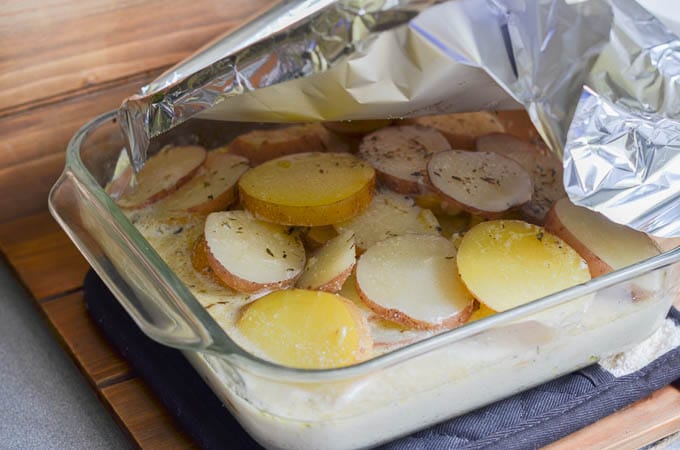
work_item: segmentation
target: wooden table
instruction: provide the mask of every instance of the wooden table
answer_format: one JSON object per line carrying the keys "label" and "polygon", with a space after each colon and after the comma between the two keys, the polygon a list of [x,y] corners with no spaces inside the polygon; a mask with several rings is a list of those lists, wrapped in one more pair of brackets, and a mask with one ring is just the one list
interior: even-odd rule
{"label": "wooden table", "polygon": [[[195,446],[190,439],[175,423],[145,384],[107,342],[90,320],[85,310],[81,287],[88,265],[47,212],[47,193],[63,168],[65,147],[69,138],[88,119],[118,106],[122,99],[221,32],[234,27],[256,13],[272,4],[272,0],[191,1],[163,0],[108,0],[97,2],[81,2],[76,0],[7,1],[0,8],[0,133],[0,250],[34,299],[36,306],[106,407],[135,445],[144,448],[189,448]],[[680,391],[668,386],[644,400],[554,444],[555,449],[590,448],[635,448],[657,440],[680,429]]]}

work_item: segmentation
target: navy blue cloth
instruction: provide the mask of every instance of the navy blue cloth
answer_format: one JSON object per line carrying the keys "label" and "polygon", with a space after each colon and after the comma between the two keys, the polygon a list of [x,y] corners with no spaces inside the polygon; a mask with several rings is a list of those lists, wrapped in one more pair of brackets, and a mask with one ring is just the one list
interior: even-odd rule
{"label": "navy blue cloth", "polygon": [[[394,450],[430,449],[532,449],[546,445],[622,408],[673,382],[680,377],[680,348],[675,348],[636,373],[617,378],[595,365],[562,377],[506,399],[384,445],[382,448]],[[181,426],[203,449],[237,448],[259,448],[230,414],[179,351],[157,344],[141,332],[94,272],[90,271],[84,282],[85,299],[90,315],[112,343],[132,365],[137,374],[144,379]],[[680,314],[674,308],[669,315],[675,320],[680,322]]]}

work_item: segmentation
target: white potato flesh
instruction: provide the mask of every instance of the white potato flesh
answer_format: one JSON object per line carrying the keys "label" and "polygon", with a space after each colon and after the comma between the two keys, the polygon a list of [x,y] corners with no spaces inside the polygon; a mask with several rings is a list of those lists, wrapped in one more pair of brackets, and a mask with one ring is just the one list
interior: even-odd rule
{"label": "white potato flesh", "polygon": [[563,184],[563,170],[561,160],[553,153],[548,150],[524,141],[512,135],[504,133],[494,133],[477,138],[476,142],[477,150],[496,153],[500,154],[516,161],[531,174],[534,189],[531,201],[522,206],[522,212],[527,219],[535,223],[542,223],[546,214],[557,200],[566,196]]}
{"label": "white potato flesh", "polygon": [[308,260],[304,271],[296,284],[299,287],[305,289],[316,289],[331,292],[338,292],[354,267],[356,259],[355,241],[353,232],[347,231],[331,239],[325,244],[312,256]]}
{"label": "white potato flesh", "polygon": [[533,188],[530,175],[519,163],[495,153],[451,150],[433,155],[428,165],[428,176],[432,185],[439,193],[468,211],[484,216],[495,217],[500,213],[519,206],[527,202],[531,199]]}
{"label": "white potato flesh", "polygon": [[236,184],[241,176],[249,167],[248,160],[243,157],[226,153],[210,152],[207,157],[201,172],[170,195],[163,204],[164,209],[175,210],[186,210],[190,212],[208,213],[220,209],[225,209],[236,197]]}
{"label": "white potato flesh", "polygon": [[[593,277],[629,266],[648,258],[658,255],[660,251],[655,242],[645,234],[616,223],[612,222],[602,215],[586,208],[574,205],[566,197],[554,204],[546,219],[546,228],[560,237],[572,246],[587,262]],[[656,271],[634,281],[634,294],[638,297],[645,297],[661,289],[663,282],[663,271]]]}
{"label": "white potato flesh", "polygon": [[411,234],[387,239],[376,244],[368,249],[359,259],[356,270],[357,287],[362,300],[375,312],[382,317],[409,327],[423,329],[452,328],[465,322],[474,311],[474,299],[463,284],[458,274],[455,257],[456,249],[450,241],[440,236],[420,235]]}
{"label": "white potato flesh", "polygon": [[355,236],[357,247],[363,251],[378,242],[390,237],[411,233],[438,235],[440,230],[439,224],[433,213],[429,210],[415,206],[413,200],[407,197],[389,192],[384,192],[375,195],[366,211],[351,220],[336,224],[334,228],[340,232],[352,231]]}
{"label": "white potato flesh", "polygon": [[565,198],[556,203],[554,207],[556,215],[563,226],[584,246],[592,252],[614,270],[623,268],[659,254],[659,248],[646,234],[612,222],[602,215],[586,208],[575,205]]}
{"label": "white potato flesh", "polygon": [[[216,274],[226,283],[232,287],[229,281],[229,275],[261,287],[281,283],[292,282],[299,276],[305,265],[305,253],[303,245],[299,237],[287,231],[291,228],[256,220],[246,211],[226,211],[213,213],[207,216],[204,232],[207,249],[220,267],[212,267]],[[221,272],[227,272],[227,277],[222,276]]]}
{"label": "white potato flesh", "polygon": [[129,187],[118,200],[118,205],[124,208],[140,208],[148,205],[166,196],[191,179],[202,165],[206,157],[206,152],[202,147],[194,146],[184,147],[167,147],[148,159],[142,168],[136,175],[134,184]]}
{"label": "white potato flesh", "polygon": [[365,136],[359,147],[359,156],[370,163],[380,175],[380,180],[391,189],[400,193],[411,194],[420,192],[424,186],[427,162],[432,154],[451,149],[449,144],[442,134],[432,128],[416,125],[402,126],[387,127]]}

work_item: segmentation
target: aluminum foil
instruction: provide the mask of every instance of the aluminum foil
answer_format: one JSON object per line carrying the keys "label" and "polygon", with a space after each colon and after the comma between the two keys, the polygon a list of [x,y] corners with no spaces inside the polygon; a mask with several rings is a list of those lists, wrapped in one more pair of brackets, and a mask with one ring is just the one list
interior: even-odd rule
{"label": "aluminum foil", "polygon": [[[618,222],[664,236],[680,234],[677,181],[677,115],[680,108],[678,58],[678,39],[632,0],[451,0],[439,3],[428,0],[319,0],[283,3],[263,17],[215,43],[160,77],[122,105],[120,115],[135,167],[142,166],[150,139],[191,118],[242,121],[267,121],[280,122],[401,117],[470,110],[525,108],[547,144],[565,160],[565,187],[574,201],[599,211]],[[633,137],[614,141],[609,133],[626,129]],[[658,129],[659,121],[651,117],[663,117],[664,129]]]}
{"label": "aluminum foil", "polygon": [[572,201],[602,213],[612,220],[654,235],[668,237],[680,235],[680,40],[670,32],[656,19],[635,3],[616,0],[613,4],[615,14],[610,40],[601,53],[590,74],[580,99],[570,128],[565,151],[565,187]]}

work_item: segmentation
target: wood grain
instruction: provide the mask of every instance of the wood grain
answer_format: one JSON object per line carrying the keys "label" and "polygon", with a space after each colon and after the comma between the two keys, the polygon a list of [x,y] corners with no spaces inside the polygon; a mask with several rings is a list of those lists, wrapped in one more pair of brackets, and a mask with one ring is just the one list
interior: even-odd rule
{"label": "wood grain", "polygon": [[136,0],[84,2],[65,0],[31,0],[24,2],[7,2],[0,10],[0,89],[0,116],[47,101],[54,101],[83,89],[132,76],[144,72],[166,68],[187,56],[214,37],[235,27],[256,13],[273,4],[273,0],[233,0],[225,2],[210,0],[194,0],[190,2],[179,0]]}
{"label": "wood grain", "polygon": [[142,74],[110,89],[85,95],[57,104],[29,110],[0,120],[0,133],[3,137],[0,147],[0,192],[9,193],[0,197],[0,223],[17,218],[47,210],[47,193],[64,169],[65,150],[70,139],[77,130],[88,121],[100,114],[118,107],[122,99],[150,80],[154,74]]}
{"label": "wood grain", "polygon": [[680,429],[680,391],[672,386],[667,386],[644,399],[566,437],[546,447],[545,450],[567,450],[578,449],[582,450],[629,449],[634,450],[656,441]]}
{"label": "wood grain", "polygon": [[132,369],[130,365],[109,343],[88,314],[86,308],[82,291],[43,303],[41,306],[62,345],[67,351],[91,384],[95,387],[105,387],[132,377]]}
{"label": "wood grain", "polygon": [[[191,439],[177,427],[173,419],[158,400],[141,379],[135,378],[99,390],[101,396],[111,409],[116,419],[134,444],[143,449],[158,450],[185,448],[197,448]],[[228,443],[224,443],[227,449]]]}
{"label": "wood grain", "polygon": [[89,266],[80,253],[48,212],[36,215],[0,225],[0,249],[20,279],[35,299],[42,300],[60,294],[72,291],[81,287],[86,272]]}

